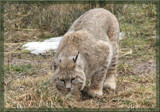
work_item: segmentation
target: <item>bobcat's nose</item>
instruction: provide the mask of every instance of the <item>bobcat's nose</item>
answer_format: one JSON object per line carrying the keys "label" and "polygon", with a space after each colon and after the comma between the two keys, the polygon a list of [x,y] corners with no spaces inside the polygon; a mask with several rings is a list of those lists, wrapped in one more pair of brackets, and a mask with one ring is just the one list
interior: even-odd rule
{"label": "bobcat's nose", "polygon": [[66,88],[69,92],[70,91],[72,86],[70,82],[68,82],[70,81],[66,82]]}
{"label": "bobcat's nose", "polygon": [[72,89],[70,88],[65,88],[69,91]]}

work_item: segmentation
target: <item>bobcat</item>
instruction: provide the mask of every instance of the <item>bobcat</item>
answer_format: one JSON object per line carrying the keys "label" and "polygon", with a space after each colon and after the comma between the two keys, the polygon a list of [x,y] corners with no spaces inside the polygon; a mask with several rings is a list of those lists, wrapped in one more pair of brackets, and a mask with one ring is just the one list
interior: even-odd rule
{"label": "bobcat", "polygon": [[79,91],[83,90],[84,86],[86,85],[86,81],[90,81],[89,88],[87,92],[92,97],[98,97],[103,95],[103,89],[109,88],[112,89],[116,89],[116,82],[117,68],[118,54],[119,32],[119,25],[118,21],[114,15],[110,12],[102,8],[97,8],[89,10],[82,15],[75,21],[67,32],[63,37],[57,49],[56,55],[54,59],[54,73],[52,78],[55,86],[59,91],[63,92],[67,92],[75,94]]}

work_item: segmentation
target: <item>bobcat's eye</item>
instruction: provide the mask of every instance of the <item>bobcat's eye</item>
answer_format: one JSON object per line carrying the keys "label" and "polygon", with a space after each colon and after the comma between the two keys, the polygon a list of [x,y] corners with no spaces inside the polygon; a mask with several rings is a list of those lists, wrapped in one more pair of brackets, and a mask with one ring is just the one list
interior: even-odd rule
{"label": "bobcat's eye", "polygon": [[59,80],[62,81],[64,84],[65,82],[65,80],[61,79]]}
{"label": "bobcat's eye", "polygon": [[72,77],[71,82],[75,80],[75,78],[73,78]]}

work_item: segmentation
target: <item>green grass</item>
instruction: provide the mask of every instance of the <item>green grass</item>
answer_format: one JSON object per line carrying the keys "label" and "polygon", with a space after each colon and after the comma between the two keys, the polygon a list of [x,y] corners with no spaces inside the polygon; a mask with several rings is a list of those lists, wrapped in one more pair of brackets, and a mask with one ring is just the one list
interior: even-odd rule
{"label": "green grass", "polygon": [[19,65],[21,66],[15,65],[11,65],[11,70],[18,72],[23,72],[27,73],[31,68],[32,67],[31,64],[26,64],[28,65]]}

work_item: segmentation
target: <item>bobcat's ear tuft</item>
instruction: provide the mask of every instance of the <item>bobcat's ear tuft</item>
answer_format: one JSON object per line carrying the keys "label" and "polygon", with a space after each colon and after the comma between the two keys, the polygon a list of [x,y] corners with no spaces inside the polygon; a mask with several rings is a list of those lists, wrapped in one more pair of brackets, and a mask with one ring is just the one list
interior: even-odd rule
{"label": "bobcat's ear tuft", "polygon": [[73,58],[73,61],[76,63],[79,53],[79,51],[75,58]]}

